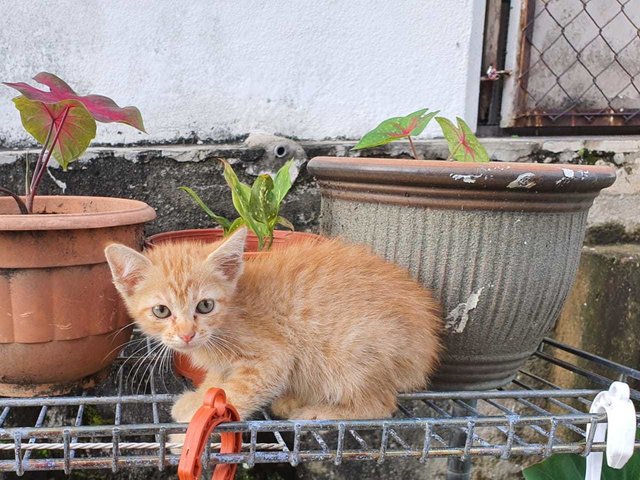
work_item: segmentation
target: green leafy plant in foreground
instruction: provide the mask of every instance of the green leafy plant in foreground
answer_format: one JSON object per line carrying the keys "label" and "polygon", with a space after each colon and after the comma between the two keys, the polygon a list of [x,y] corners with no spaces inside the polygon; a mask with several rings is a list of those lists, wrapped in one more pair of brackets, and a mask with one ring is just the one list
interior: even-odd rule
{"label": "green leafy plant in foreground", "polygon": [[224,177],[231,191],[233,205],[239,217],[232,221],[222,216],[215,214],[191,188],[183,186],[179,188],[192,197],[195,202],[201,207],[206,214],[222,227],[225,236],[229,234],[241,226],[246,226],[257,235],[259,250],[270,247],[273,240],[273,233],[277,224],[293,230],[293,225],[286,219],[279,215],[282,202],[292,186],[291,168],[293,164],[293,160],[288,161],[281,167],[273,178],[268,174],[260,174],[251,186],[240,181],[232,167],[228,162],[221,160],[224,166]]}
{"label": "green leafy plant in foreground", "polygon": [[460,118],[456,118],[457,125],[443,117],[436,117],[439,111],[430,112],[426,109],[422,109],[403,117],[393,117],[383,121],[374,129],[365,134],[353,149],[358,150],[371,148],[387,144],[398,140],[405,139],[409,141],[414,159],[419,159],[412,138],[422,133],[430,121],[435,118],[439,125],[447,142],[449,150],[449,159],[467,162],[489,162],[489,157],[484,147],[473,133],[467,124]]}
{"label": "green leafy plant in foreground", "polygon": [[3,84],[18,91],[22,94],[12,100],[20,113],[22,124],[26,131],[42,145],[30,178],[27,182],[25,189],[26,201],[10,190],[0,187],[0,192],[13,197],[22,214],[33,213],[33,202],[52,154],[64,170],[84,153],[96,134],[96,121],[106,123],[115,122],[129,125],[143,132],[145,131],[140,111],[135,107],[120,107],[110,98],[99,95],[80,96],[64,81],[52,73],[40,72],[33,79],[48,87],[50,91],[44,91],[22,82]]}
{"label": "green leafy plant in foreground", "polygon": [[[584,480],[586,471],[586,458],[576,454],[555,454],[542,462],[531,466],[523,470],[524,480]],[[640,479],[640,454],[636,452],[622,469],[614,469],[606,465],[606,459],[603,459],[602,480],[636,480]]]}

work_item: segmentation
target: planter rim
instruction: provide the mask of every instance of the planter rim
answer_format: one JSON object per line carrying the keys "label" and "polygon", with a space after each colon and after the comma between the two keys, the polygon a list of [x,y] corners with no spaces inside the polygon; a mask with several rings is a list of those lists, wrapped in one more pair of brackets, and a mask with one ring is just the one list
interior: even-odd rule
{"label": "planter rim", "polygon": [[62,210],[66,213],[38,213],[25,215],[19,214],[14,200],[10,197],[0,197],[0,230],[9,231],[73,230],[112,227],[140,224],[156,219],[156,213],[154,209],[142,201],[115,197],[73,196],[36,196],[33,209],[40,212],[50,210]]}
{"label": "planter rim", "polygon": [[[152,247],[158,244],[169,241],[217,241],[223,239],[223,228],[208,228],[206,229],[189,229],[163,232],[152,235],[146,238],[145,247]],[[304,240],[302,239],[317,241],[323,237],[309,232],[303,232],[284,230],[274,230],[274,245],[281,245],[288,241]],[[257,242],[257,236],[252,232],[248,230],[247,245]],[[245,250],[245,256],[254,256],[269,252],[268,250],[262,251]]]}
{"label": "planter rim", "polygon": [[313,158],[308,164],[308,171],[321,182],[345,182],[353,184],[396,185],[411,187],[423,187],[443,189],[485,190],[526,193],[541,192],[563,194],[596,192],[613,184],[616,178],[615,168],[608,166],[503,162],[494,161],[486,163],[449,161],[353,157],[328,157],[322,156]]}

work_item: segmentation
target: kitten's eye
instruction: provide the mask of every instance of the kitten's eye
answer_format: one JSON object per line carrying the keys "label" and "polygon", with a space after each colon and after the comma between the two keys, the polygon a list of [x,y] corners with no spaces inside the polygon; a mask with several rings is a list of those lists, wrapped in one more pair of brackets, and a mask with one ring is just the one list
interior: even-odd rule
{"label": "kitten's eye", "polygon": [[199,302],[196,308],[197,313],[205,314],[210,313],[214,308],[215,304],[214,300],[210,299],[204,299]]}
{"label": "kitten's eye", "polygon": [[164,319],[170,316],[171,315],[171,311],[170,310],[167,306],[163,305],[157,305],[152,308],[152,312],[156,317],[160,319]]}

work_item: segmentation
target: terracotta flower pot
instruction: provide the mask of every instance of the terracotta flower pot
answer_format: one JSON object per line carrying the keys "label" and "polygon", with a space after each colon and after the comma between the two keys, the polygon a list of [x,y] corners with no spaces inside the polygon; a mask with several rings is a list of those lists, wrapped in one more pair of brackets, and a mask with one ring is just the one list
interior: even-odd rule
{"label": "terracotta flower pot", "polygon": [[8,197],[0,197],[0,360],[0,396],[50,395],[66,393],[77,385],[90,385],[94,380],[93,376],[108,366],[132,333],[127,314],[112,283],[109,269],[103,254],[104,247],[111,242],[119,242],[138,249],[142,248],[144,223],[155,218],[155,211],[143,202],[114,198],[58,196],[38,196],[34,204],[35,215],[20,215],[14,200]]}
{"label": "terracotta flower pot", "polygon": [[321,231],[325,234],[371,245],[382,256],[404,266],[426,286],[435,290],[443,305],[446,318],[446,350],[434,387],[442,389],[490,389],[508,383],[554,325],[575,276],[586,226],[587,213],[599,191],[615,182],[615,171],[610,167],[496,162],[472,163],[364,158],[317,157],[309,162],[308,169],[319,182],[322,199]]}
{"label": "terracotta flower pot", "polygon": [[[224,239],[223,229],[194,229],[186,230],[165,232],[151,236],[147,239],[146,243],[149,248],[164,242],[195,241],[202,241],[207,243],[211,243]],[[205,371],[192,365],[187,355],[175,352],[173,358],[175,371],[180,375],[187,378],[196,386],[200,385],[204,379]],[[321,236],[304,232],[296,232],[275,230],[272,248],[290,243],[298,242],[308,240],[319,241],[323,240]],[[259,255],[266,255],[270,251],[258,251],[258,239],[253,232],[249,232],[246,239],[244,256],[245,260],[249,260]]]}

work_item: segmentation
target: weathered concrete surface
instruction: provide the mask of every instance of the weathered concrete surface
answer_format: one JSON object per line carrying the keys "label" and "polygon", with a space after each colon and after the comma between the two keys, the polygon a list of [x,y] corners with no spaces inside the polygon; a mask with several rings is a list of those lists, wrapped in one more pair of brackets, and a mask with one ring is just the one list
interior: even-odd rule
{"label": "weathered concrete surface", "polygon": [[[555,328],[554,336],[557,340],[634,368],[640,368],[640,245],[634,244],[584,247],[580,265],[576,281]],[[570,380],[558,369],[554,374],[559,382],[566,384]]]}
{"label": "weathered concrete surface", "polygon": [[[189,138],[226,142],[256,129],[309,139],[335,138],[339,136],[359,137],[386,117],[407,114],[424,107],[442,109],[447,116],[462,116],[474,128],[477,111],[485,0],[459,0],[451,3],[438,0],[405,0],[389,8],[386,0],[352,0],[348,2],[291,2],[286,0],[229,2],[197,0],[182,3],[177,10],[174,0],[157,0],[151,3],[126,0],[96,1],[21,2],[0,0],[0,81],[26,81],[42,70],[58,74],[81,94],[95,93],[110,96],[121,105],[137,105],[144,116],[148,136],[124,125],[100,125],[97,138],[110,143],[163,142]],[[17,94],[8,87],[0,86],[0,145],[13,146],[26,138],[18,114],[9,100]],[[438,130],[435,121],[424,134],[430,136]],[[428,48],[436,39],[438,48]]]}
{"label": "weathered concrete surface", "polygon": [[[171,230],[212,227],[214,223],[179,187],[184,185],[193,188],[214,212],[234,219],[237,215],[232,207],[230,192],[222,175],[222,167],[218,158],[224,158],[232,163],[241,180],[252,183],[256,176],[263,171],[274,171],[289,158],[275,158],[273,152],[258,147],[250,149],[237,146],[226,148],[189,148],[163,147],[155,149],[94,149],[80,161],[72,164],[66,173],[59,168],[50,168],[42,183],[40,194],[61,194],[107,196],[115,196],[145,201],[157,210],[158,219],[147,226],[147,234]],[[312,230],[318,223],[319,205],[319,194],[315,186],[315,182],[306,172],[304,151],[290,150],[300,171],[299,177],[284,204],[280,214],[289,220],[300,230]],[[23,192],[25,153],[16,153],[11,157],[5,153],[0,159],[0,185]]]}

